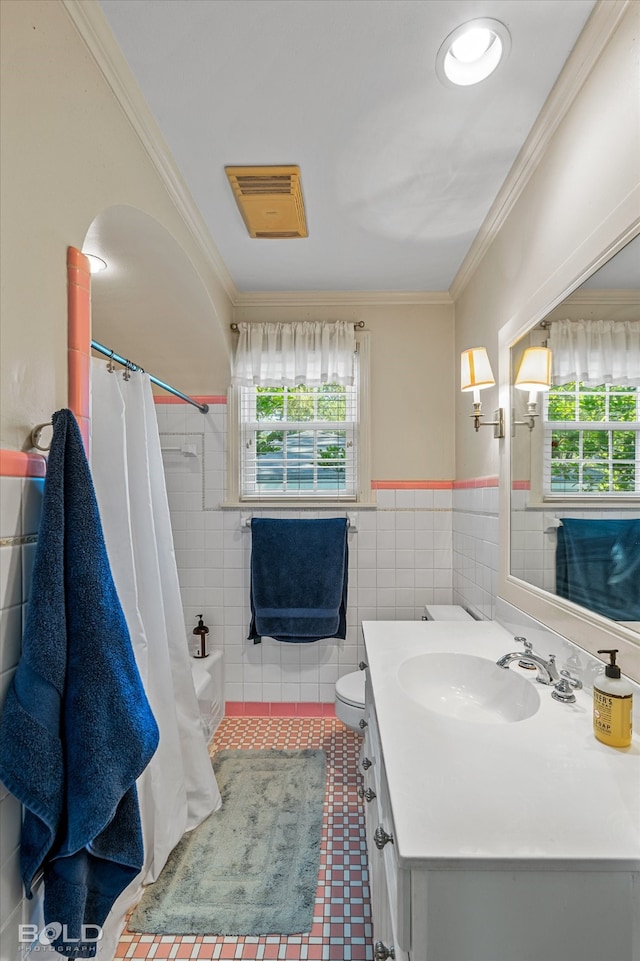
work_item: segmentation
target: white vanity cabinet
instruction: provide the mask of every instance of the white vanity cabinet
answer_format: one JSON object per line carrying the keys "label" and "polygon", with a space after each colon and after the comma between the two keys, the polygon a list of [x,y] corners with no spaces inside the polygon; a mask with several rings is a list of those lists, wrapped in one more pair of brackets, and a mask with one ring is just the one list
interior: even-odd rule
{"label": "white vanity cabinet", "polygon": [[398,961],[408,961],[409,956],[406,950],[410,937],[410,928],[408,876],[405,871],[399,871],[394,846],[394,828],[374,707],[371,701],[370,685],[367,680],[367,704],[365,713],[366,727],[361,759],[363,778],[362,796],[364,801],[370,890],[374,936],[375,961],[383,961],[387,958],[394,958]]}
{"label": "white vanity cabinet", "polygon": [[626,754],[600,745],[591,734],[591,703],[586,691],[571,708],[551,700],[551,689],[540,686],[540,707],[531,717],[513,724],[453,724],[424,714],[424,705],[413,703],[398,682],[398,666],[421,651],[472,652],[495,661],[513,646],[513,637],[496,624],[439,625],[422,622],[364,622],[367,669],[364,741],[361,756],[374,941],[374,959],[405,961],[640,961],[640,752],[637,740]]}

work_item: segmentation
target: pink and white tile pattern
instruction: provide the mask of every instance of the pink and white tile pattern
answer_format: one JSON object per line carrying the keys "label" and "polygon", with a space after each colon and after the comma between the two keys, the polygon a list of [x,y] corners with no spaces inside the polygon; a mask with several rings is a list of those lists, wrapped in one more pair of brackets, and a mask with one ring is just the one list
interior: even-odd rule
{"label": "pink and white tile pattern", "polygon": [[321,748],[327,753],[327,775],[320,866],[313,921],[310,932],[288,937],[153,936],[124,932],[116,952],[116,959],[197,959],[201,961],[224,959],[295,961],[371,961],[373,954],[364,814],[357,792],[360,781],[358,758],[362,738],[333,717],[257,717],[239,716],[223,719],[214,739],[210,753],[223,749],[300,748]]}

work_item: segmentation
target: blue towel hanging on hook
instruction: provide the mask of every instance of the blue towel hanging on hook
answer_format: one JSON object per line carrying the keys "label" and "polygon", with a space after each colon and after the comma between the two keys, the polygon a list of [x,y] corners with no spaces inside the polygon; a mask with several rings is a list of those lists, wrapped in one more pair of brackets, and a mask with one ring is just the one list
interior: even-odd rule
{"label": "blue towel hanging on hook", "polygon": [[159,734],[135,662],[128,629],[112,578],[90,472],[77,423],[69,409],[53,414],[53,433],[43,497],[42,511],[20,661],[7,693],[0,720],[0,779],[25,807],[20,856],[22,879],[29,899],[37,876],[43,871],[45,924],[54,932],[53,947],[62,955],[91,958],[96,952],[96,934],[121,891],[137,876],[143,866],[143,841],[135,782],[156,751]]}
{"label": "blue towel hanging on hook", "polygon": [[258,644],[264,635],[283,642],[304,643],[332,637],[345,639],[348,579],[347,518],[314,519],[310,520],[253,518],[251,523],[252,539],[251,568],[251,621],[249,638]]}

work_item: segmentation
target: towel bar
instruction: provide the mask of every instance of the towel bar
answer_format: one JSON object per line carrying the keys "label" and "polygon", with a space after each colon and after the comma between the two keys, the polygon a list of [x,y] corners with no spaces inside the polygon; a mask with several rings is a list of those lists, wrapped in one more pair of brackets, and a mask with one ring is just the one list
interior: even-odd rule
{"label": "towel bar", "polygon": [[[358,516],[357,512],[346,512],[347,525],[350,532],[357,532],[358,528]],[[240,526],[241,530],[246,531],[251,529],[251,522],[253,515],[250,513],[241,513],[240,520]]]}

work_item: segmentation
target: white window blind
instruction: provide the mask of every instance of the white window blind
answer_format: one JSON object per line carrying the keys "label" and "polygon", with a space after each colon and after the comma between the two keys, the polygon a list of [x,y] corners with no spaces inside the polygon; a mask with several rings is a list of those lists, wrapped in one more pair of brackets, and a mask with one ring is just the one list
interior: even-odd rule
{"label": "white window blind", "polygon": [[280,498],[355,500],[357,492],[357,465],[358,411],[357,384],[350,386],[324,384],[318,387],[240,387],[241,448],[241,494],[244,499]]}

